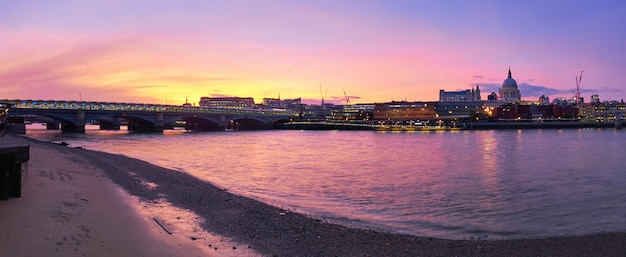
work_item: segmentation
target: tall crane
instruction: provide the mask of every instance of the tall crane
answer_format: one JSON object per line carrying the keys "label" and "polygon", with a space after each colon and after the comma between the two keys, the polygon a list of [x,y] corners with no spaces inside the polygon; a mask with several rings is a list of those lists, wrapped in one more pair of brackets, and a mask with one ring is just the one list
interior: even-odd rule
{"label": "tall crane", "polygon": [[321,81],[319,84],[320,89],[321,101],[321,105],[324,106],[324,100],[327,94],[328,90],[327,88],[324,94],[322,94],[322,90]]}
{"label": "tall crane", "polygon": [[575,99],[575,103],[578,104],[580,103],[580,85],[582,78],[583,72],[582,70],[579,77],[576,77],[576,84]]}
{"label": "tall crane", "polygon": [[349,104],[350,102],[349,98],[346,94],[345,89],[343,89],[344,96],[346,101],[346,104]]}

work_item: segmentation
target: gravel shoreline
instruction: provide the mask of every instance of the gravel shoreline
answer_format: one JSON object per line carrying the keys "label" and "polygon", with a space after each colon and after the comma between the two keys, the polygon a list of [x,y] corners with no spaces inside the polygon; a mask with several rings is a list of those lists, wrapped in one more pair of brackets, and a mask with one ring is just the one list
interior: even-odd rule
{"label": "gravel shoreline", "polygon": [[[62,151],[67,151],[80,156],[103,170],[110,179],[130,194],[148,202],[154,202],[163,199],[177,207],[190,210],[205,219],[201,225],[206,231],[230,238],[240,243],[245,244],[264,256],[626,256],[626,232],[611,232],[589,235],[556,237],[536,239],[493,240],[450,240],[386,233],[347,227],[329,223],[297,213],[271,206],[258,201],[236,195],[185,173],[156,166],[140,160],[118,155],[61,146],[29,139],[35,144],[47,144]],[[150,184],[158,186],[145,186]]]}

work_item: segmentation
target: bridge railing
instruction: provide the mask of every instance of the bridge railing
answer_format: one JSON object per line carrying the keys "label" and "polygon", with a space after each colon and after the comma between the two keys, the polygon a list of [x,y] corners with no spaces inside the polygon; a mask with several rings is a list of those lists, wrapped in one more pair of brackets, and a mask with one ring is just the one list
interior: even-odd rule
{"label": "bridge railing", "polygon": [[258,114],[274,116],[291,116],[296,114],[296,112],[280,109],[242,109],[220,108],[170,105],[131,103],[120,103],[98,102],[76,101],[36,100],[0,100],[0,103],[9,104],[12,108],[33,109],[77,110],[127,111],[156,112],[172,112],[187,113],[210,114],[245,114],[258,115]]}

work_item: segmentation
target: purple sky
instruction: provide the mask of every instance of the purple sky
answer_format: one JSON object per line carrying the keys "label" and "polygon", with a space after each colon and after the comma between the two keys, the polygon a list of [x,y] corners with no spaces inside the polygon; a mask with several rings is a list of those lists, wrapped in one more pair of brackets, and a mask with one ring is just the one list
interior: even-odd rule
{"label": "purple sky", "polygon": [[575,78],[584,70],[581,86],[582,95],[587,101],[591,94],[598,94],[601,100],[620,100],[626,98],[626,71],[626,32],[626,1],[280,1],[131,1],[119,0],[97,1],[26,1],[0,1],[0,99],[37,99],[167,103],[197,102],[201,96],[251,96],[259,103],[263,97],[302,98],[307,103],[320,103],[320,85],[327,94],[326,101],[345,104],[344,90],[353,103],[383,102],[393,100],[425,101],[438,100],[439,90],[463,90],[479,84],[484,97],[501,86],[510,66],[524,100],[535,100],[541,95],[571,98],[576,85]]}

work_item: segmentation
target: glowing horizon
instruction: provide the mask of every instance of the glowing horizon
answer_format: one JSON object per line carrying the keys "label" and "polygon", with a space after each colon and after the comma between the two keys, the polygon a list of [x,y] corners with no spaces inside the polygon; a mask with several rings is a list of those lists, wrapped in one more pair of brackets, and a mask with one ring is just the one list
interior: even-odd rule
{"label": "glowing horizon", "polygon": [[626,98],[626,91],[621,84],[625,80],[626,54],[622,50],[626,37],[617,32],[626,21],[626,3],[616,1],[597,4],[574,3],[565,5],[541,2],[505,3],[493,1],[442,3],[394,1],[365,1],[353,2],[317,1],[292,3],[288,1],[178,1],[134,1],[117,0],[94,3],[70,1],[52,4],[45,1],[23,1],[0,4],[0,72],[0,99],[76,100],[182,104],[187,96],[191,103],[197,103],[202,96],[228,96],[251,97],[258,103],[264,98],[302,99],[306,103],[321,103],[320,84],[326,93],[325,102],[344,103],[344,90],[353,103],[387,102],[392,100],[437,101],[440,89],[451,91],[470,89],[478,84],[484,97],[500,88],[510,66],[524,100],[535,100],[541,95],[571,98],[575,89],[575,77],[585,70],[581,85],[582,95],[587,102],[591,94],[598,94],[602,100],[620,100]]}

